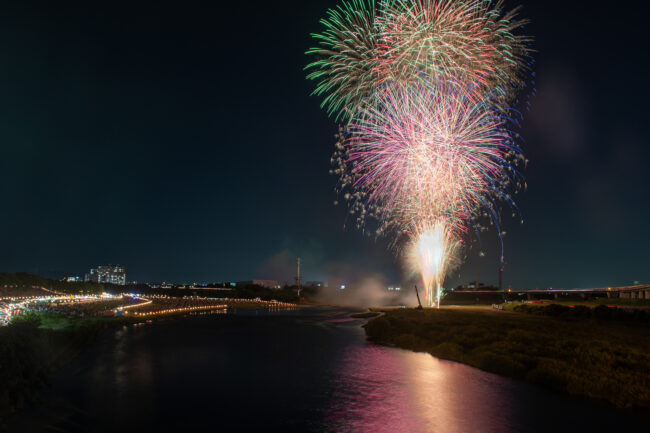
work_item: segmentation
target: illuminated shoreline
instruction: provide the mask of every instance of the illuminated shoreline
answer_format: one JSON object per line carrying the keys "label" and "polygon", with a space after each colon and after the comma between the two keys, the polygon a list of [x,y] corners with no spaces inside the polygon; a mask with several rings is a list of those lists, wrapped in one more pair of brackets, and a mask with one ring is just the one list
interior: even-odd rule
{"label": "illuminated shoreline", "polygon": [[[27,313],[50,314],[61,317],[96,318],[103,318],[108,320],[122,318],[148,317],[191,312],[217,310],[232,308],[266,308],[270,309],[281,308],[296,308],[298,304],[257,299],[240,298],[174,297],[163,295],[143,296],[139,294],[124,294],[117,295],[68,295],[29,297],[9,297],[0,299],[0,326],[7,325],[11,322],[12,318],[22,316]],[[107,308],[106,302],[118,303]]]}

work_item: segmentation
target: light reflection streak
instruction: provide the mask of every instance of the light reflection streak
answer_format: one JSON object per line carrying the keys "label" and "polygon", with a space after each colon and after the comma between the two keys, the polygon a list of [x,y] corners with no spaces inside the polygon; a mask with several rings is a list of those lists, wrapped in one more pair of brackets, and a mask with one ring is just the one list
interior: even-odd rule
{"label": "light reflection streak", "polygon": [[447,433],[470,432],[498,432],[494,428],[511,422],[506,419],[508,412],[504,406],[497,406],[494,402],[507,402],[511,396],[503,390],[508,380],[464,365],[435,358],[425,353],[418,353],[371,344],[349,347],[339,364],[341,373],[333,385],[334,389],[324,422],[328,426],[334,426],[333,431],[344,433],[364,433],[423,432]]}

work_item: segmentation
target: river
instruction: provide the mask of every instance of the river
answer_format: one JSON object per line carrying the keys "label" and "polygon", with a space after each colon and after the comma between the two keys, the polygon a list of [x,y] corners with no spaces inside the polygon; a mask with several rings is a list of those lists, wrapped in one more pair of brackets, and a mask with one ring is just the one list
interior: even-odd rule
{"label": "river", "polygon": [[244,311],[171,318],[109,331],[87,351],[55,376],[51,387],[42,393],[42,403],[23,411],[10,426],[10,431],[119,432],[367,432],[371,433],[550,432],[610,432],[639,431],[638,425],[649,421],[618,410],[546,391],[535,387],[431,356],[367,343],[361,325],[366,321],[349,318],[350,310],[328,308],[311,308],[292,311]]}

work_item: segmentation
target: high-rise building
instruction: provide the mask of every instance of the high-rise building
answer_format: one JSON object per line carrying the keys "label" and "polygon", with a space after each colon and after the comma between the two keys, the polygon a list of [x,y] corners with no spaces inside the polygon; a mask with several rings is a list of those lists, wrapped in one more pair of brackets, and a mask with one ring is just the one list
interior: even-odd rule
{"label": "high-rise building", "polygon": [[99,266],[90,270],[85,276],[84,280],[87,281],[99,283],[107,283],[119,285],[126,285],[126,271],[124,267],[117,265],[107,265],[105,266]]}

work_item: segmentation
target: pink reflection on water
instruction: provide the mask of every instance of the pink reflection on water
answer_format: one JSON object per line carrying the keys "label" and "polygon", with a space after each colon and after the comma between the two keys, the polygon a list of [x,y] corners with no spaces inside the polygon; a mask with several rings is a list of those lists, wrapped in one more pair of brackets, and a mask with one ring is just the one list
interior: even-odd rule
{"label": "pink reflection on water", "polygon": [[413,406],[409,404],[409,390],[404,378],[406,374],[403,361],[384,347],[368,345],[351,348],[344,357],[332,397],[332,405],[328,411],[327,425],[334,427],[333,431],[342,432],[386,432],[415,431],[418,424]]}
{"label": "pink reflection on water", "polygon": [[420,427],[413,432],[457,433],[462,432],[494,432],[517,431],[512,410],[515,396],[511,389],[514,383],[508,379],[488,373],[457,363],[438,359],[423,353],[414,354],[404,351],[399,351],[409,366],[409,388],[413,391],[410,395],[415,406],[421,422]]}
{"label": "pink reflection on water", "polygon": [[498,425],[510,432],[512,427],[506,418],[510,415],[507,409],[508,393],[503,393],[503,379],[460,364],[437,359],[426,353],[417,353],[369,344],[349,348],[342,360],[325,422],[334,432],[413,433],[423,433],[496,432]]}

